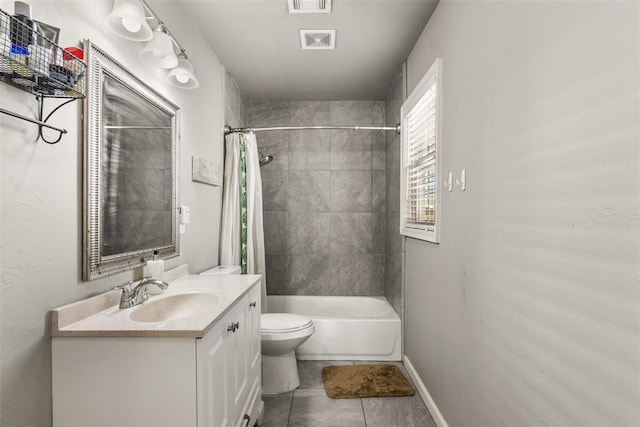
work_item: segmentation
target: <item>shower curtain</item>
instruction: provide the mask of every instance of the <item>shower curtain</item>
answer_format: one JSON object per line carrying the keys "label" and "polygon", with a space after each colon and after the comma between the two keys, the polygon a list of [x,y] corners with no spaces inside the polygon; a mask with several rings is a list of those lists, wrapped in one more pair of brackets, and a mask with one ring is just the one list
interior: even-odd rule
{"label": "shower curtain", "polygon": [[256,138],[254,133],[233,133],[226,136],[226,146],[224,176],[222,222],[220,244],[220,265],[240,265],[244,274],[262,274],[262,311],[266,313],[266,278],[262,197],[262,186],[258,152]]}

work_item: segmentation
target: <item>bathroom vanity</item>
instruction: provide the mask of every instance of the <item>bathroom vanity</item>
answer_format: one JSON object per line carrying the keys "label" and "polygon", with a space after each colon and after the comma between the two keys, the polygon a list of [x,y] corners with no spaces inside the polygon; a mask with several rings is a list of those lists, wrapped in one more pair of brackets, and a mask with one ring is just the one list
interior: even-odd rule
{"label": "bathroom vanity", "polygon": [[52,310],[53,426],[198,426],[254,426],[262,412],[261,389],[260,321],[261,303],[260,275],[226,276],[203,276],[187,275],[170,282],[169,289],[137,307],[121,310],[118,306],[121,291],[113,291]]}

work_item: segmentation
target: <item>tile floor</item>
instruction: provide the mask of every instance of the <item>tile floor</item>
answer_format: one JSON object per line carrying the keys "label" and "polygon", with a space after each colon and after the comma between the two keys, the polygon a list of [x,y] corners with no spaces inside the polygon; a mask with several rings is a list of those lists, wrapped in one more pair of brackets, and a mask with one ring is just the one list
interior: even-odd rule
{"label": "tile floor", "polygon": [[349,399],[331,399],[326,396],[321,373],[323,367],[331,365],[343,365],[355,363],[393,363],[400,367],[409,379],[401,363],[387,362],[313,361],[298,361],[298,366],[301,384],[295,391],[280,395],[263,395],[265,406],[265,413],[261,427],[437,427],[426,407],[417,393],[413,396],[403,397]]}

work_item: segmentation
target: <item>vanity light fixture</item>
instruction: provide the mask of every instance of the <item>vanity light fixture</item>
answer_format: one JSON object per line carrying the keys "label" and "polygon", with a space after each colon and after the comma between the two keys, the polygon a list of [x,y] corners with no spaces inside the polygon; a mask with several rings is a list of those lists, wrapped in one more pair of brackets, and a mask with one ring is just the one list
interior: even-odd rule
{"label": "vanity light fixture", "polygon": [[137,0],[114,0],[114,5],[112,10],[105,20],[105,24],[112,32],[121,37],[129,40],[141,42],[151,40],[153,33],[146,20],[146,14],[143,5]]}
{"label": "vanity light fixture", "polygon": [[[113,10],[105,20],[107,27],[117,35],[129,40],[141,42],[147,42],[141,52],[142,58],[147,62],[162,68],[171,69],[166,77],[167,82],[177,87],[187,89],[193,89],[198,87],[199,83],[194,74],[192,65],[188,58],[185,50],[176,39],[159,17],[144,0],[114,0]],[[154,32],[150,29],[148,20],[158,24]],[[175,47],[179,50],[179,55],[175,55]]]}
{"label": "vanity light fixture", "polygon": [[179,88],[194,89],[198,87],[199,83],[193,72],[193,67],[191,63],[184,52],[180,52],[178,59],[178,65],[174,68],[170,70],[166,78],[167,82]]}
{"label": "vanity light fixture", "polygon": [[149,40],[141,52],[142,59],[151,64],[162,68],[169,69],[176,67],[178,64],[178,59],[174,52],[173,43],[163,26],[158,26],[159,27],[154,31],[153,38]]}

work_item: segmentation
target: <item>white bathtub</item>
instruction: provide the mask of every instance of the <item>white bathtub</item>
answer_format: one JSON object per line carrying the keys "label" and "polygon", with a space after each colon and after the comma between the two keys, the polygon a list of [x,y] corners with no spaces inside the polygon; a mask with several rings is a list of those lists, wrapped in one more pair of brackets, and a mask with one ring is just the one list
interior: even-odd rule
{"label": "white bathtub", "polygon": [[385,297],[339,296],[267,296],[269,312],[292,313],[311,317],[316,328],[313,335],[296,350],[297,358],[303,360],[370,360],[401,361],[401,326],[399,318]]}

